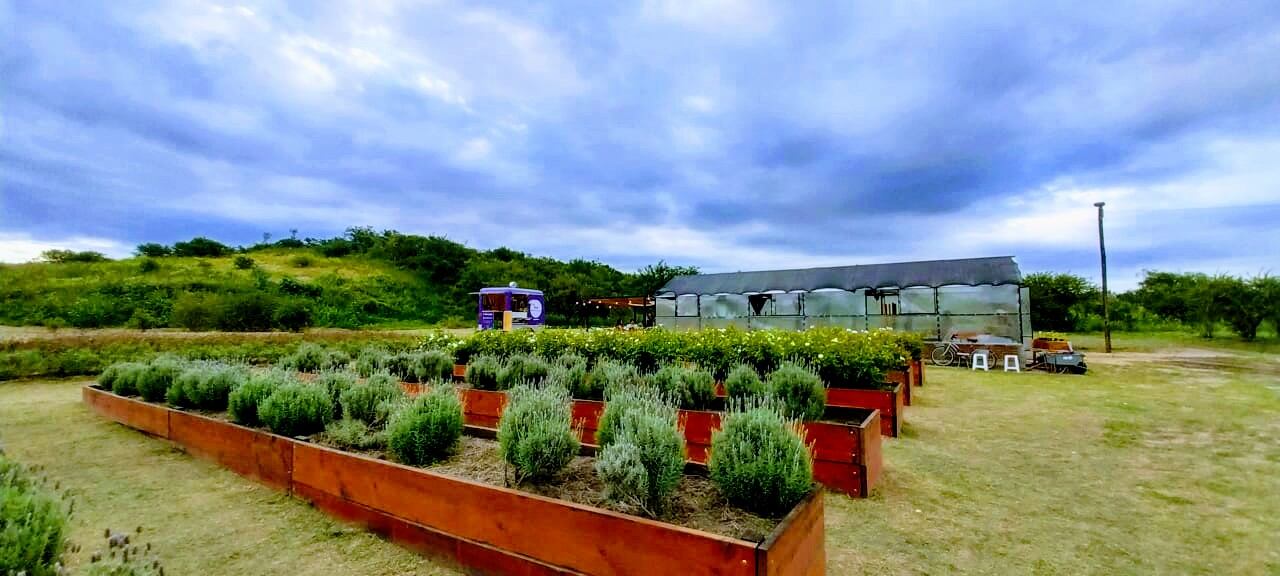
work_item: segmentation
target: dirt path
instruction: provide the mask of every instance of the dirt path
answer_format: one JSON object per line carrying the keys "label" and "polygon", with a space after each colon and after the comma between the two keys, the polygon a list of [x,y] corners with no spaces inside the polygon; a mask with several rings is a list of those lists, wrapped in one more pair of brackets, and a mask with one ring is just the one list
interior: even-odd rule
{"label": "dirt path", "polygon": [[1252,371],[1262,374],[1280,376],[1280,356],[1269,354],[1262,354],[1213,349],[1183,347],[1153,352],[1116,352],[1110,353],[1090,352],[1087,358],[1091,366],[1127,367],[1142,364],[1205,370]]}

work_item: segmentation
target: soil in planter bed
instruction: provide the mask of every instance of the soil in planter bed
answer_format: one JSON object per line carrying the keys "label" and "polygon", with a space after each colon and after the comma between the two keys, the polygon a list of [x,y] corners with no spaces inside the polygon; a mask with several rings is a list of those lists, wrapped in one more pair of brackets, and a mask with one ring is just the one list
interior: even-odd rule
{"label": "soil in planter bed", "polygon": [[860,424],[874,411],[869,409],[833,406],[827,406],[824,411],[823,418],[819,421],[846,424]]}

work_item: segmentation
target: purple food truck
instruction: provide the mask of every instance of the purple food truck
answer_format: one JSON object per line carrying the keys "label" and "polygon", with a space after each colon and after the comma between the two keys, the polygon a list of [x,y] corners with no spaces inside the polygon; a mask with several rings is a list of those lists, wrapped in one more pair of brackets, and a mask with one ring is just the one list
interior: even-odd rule
{"label": "purple food truck", "polygon": [[500,329],[505,330],[542,328],[545,320],[545,304],[543,292],[536,290],[519,288],[513,281],[508,287],[484,287],[477,293],[478,297],[478,330]]}

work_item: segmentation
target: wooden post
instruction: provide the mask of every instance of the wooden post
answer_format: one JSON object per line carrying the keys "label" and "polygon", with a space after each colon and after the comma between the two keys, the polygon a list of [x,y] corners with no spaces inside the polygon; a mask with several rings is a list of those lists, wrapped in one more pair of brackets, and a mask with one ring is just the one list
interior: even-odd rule
{"label": "wooden post", "polygon": [[1109,354],[1112,350],[1109,317],[1107,272],[1106,256],[1103,225],[1103,219],[1105,202],[1098,202],[1094,204],[1098,209],[1098,225],[1102,279],[1102,299],[1103,311],[1105,352]]}

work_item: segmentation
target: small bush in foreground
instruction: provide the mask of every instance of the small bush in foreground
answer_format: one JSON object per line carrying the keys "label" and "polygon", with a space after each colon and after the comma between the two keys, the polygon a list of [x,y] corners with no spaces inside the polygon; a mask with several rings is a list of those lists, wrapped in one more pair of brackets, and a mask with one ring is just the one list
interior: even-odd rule
{"label": "small bush in foreground", "polygon": [[463,430],[463,407],[456,391],[450,385],[437,385],[402,406],[390,417],[387,427],[387,442],[390,450],[400,462],[417,466],[429,464],[444,459],[457,445]]}
{"label": "small bush in foreground", "polygon": [[767,392],[767,388],[757,372],[752,366],[745,364],[739,364],[731,369],[725,379],[724,383],[728,397],[735,400],[763,397]]}
{"label": "small bush in foreground", "polygon": [[577,453],[580,441],[572,428],[572,411],[568,391],[556,387],[532,388],[523,386],[512,389],[508,404],[499,423],[498,438],[500,452],[505,461],[514,467],[517,483],[527,480],[536,482],[549,479],[566,467]]}
{"label": "small bush in foreground", "polygon": [[826,392],[821,379],[817,373],[804,366],[793,363],[785,363],[769,374],[767,382],[769,393],[781,403],[785,417],[807,421],[820,420],[825,410]]}
{"label": "small bush in foreground", "polygon": [[534,356],[513,356],[507,358],[499,372],[497,380],[498,389],[503,390],[510,389],[520,385],[540,385],[550,372],[550,364],[544,359]]}
{"label": "small bush in foreground", "polygon": [[333,422],[326,426],[325,433],[325,438],[335,446],[346,449],[367,450],[380,448],[386,444],[386,432],[372,429],[369,425],[359,420],[345,418]]}
{"label": "small bush in foreground", "polygon": [[595,469],[607,487],[608,497],[624,504],[634,506],[650,515],[654,515],[665,508],[667,500],[679,484],[685,463],[685,439],[678,425],[675,409],[668,406],[648,404],[642,408],[629,410],[623,415],[610,444],[603,447]]}
{"label": "small bush in foreground", "polygon": [[813,490],[811,455],[795,423],[784,418],[777,407],[763,403],[731,410],[722,417],[722,429],[713,433],[708,466],[711,478],[730,502],[742,508],[766,515],[784,514]]}
{"label": "small bush in foreground", "polygon": [[231,392],[228,399],[228,411],[234,421],[247,426],[256,426],[263,423],[259,415],[259,408],[263,401],[280,387],[289,384],[298,383],[296,375],[282,370],[273,370],[264,373],[254,374],[243,384]]}
{"label": "small bush in foreground", "polygon": [[321,432],[332,418],[333,410],[332,402],[327,391],[319,386],[296,382],[282,385],[269,395],[258,407],[258,415],[272,432],[286,436],[303,436]]}
{"label": "small bush in foreground", "polygon": [[150,402],[157,402],[164,401],[170,387],[186,367],[186,362],[174,356],[160,356],[151,361],[138,374],[136,384],[139,394],[146,400]]}
{"label": "small bush in foreground", "polygon": [[233,260],[235,268],[242,270],[247,270],[252,268],[255,266],[255,262],[251,257],[244,255],[237,255]]}
{"label": "small bush in foreground", "polygon": [[649,493],[649,478],[638,446],[630,442],[620,442],[601,449],[595,464],[595,469],[606,488],[606,497],[613,501],[636,507],[642,506]]}
{"label": "small bush in foreground", "polygon": [[60,495],[29,469],[9,459],[0,452],[0,574],[27,574],[31,576],[53,576],[58,574],[58,562],[67,544],[66,539],[69,528],[70,507]]}
{"label": "small bush in foreground", "polygon": [[345,418],[355,419],[370,424],[379,423],[379,406],[385,402],[392,401],[405,395],[398,381],[388,373],[379,373],[369,378],[366,382],[353,385],[340,393],[341,411]]}
{"label": "small bush in foreground", "polygon": [[493,355],[480,355],[473,358],[467,365],[465,380],[473,388],[481,390],[498,390],[498,375],[502,368],[502,361]]}

